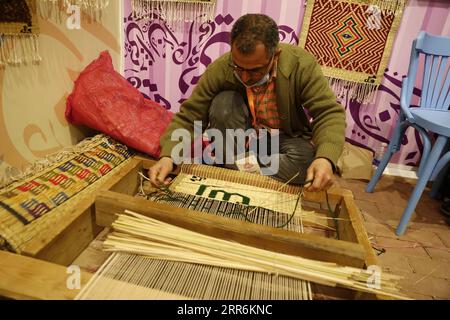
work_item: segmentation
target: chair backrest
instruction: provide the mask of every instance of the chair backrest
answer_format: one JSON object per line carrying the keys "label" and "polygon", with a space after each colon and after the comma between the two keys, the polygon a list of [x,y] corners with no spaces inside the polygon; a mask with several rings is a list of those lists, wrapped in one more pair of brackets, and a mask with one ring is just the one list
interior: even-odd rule
{"label": "chair backrest", "polygon": [[450,83],[450,62],[448,58],[450,55],[450,38],[442,36],[437,36],[421,31],[416,40],[414,40],[411,52],[410,63],[408,72],[407,95],[410,99],[414,88],[417,71],[419,66],[420,56],[424,55],[424,60],[422,80],[420,106],[422,108],[437,109],[448,110],[450,105],[450,95],[449,91]]}

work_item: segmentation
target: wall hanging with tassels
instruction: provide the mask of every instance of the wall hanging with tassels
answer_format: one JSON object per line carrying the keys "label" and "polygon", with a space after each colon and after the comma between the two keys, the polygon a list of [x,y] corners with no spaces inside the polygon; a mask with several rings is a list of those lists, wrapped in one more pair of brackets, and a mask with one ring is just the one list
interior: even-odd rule
{"label": "wall hanging with tassels", "polygon": [[173,27],[179,26],[186,22],[196,22],[203,23],[214,19],[215,7],[216,0],[132,0],[132,10],[135,19],[152,18],[154,14],[158,15],[170,25]]}
{"label": "wall hanging with tassels", "polygon": [[329,79],[332,89],[340,98],[345,92],[351,98],[363,103],[368,103],[373,101],[388,63],[394,39],[401,21],[403,10],[407,0],[308,0],[299,45],[314,55],[321,66],[325,76]]}
{"label": "wall hanging with tassels", "polygon": [[23,63],[29,63],[38,62],[42,59],[39,55],[38,39],[39,29],[37,19],[36,0],[0,0],[0,67],[4,67],[8,64],[13,65],[19,65]]}
{"label": "wall hanging with tassels", "polygon": [[39,54],[39,37],[38,14],[43,18],[47,19],[62,12],[67,10],[71,5],[79,6],[80,10],[85,11],[91,18],[96,19],[101,16],[102,10],[108,7],[110,0],[6,0],[0,0],[0,68],[10,65],[18,65],[30,63],[37,63],[42,60]]}

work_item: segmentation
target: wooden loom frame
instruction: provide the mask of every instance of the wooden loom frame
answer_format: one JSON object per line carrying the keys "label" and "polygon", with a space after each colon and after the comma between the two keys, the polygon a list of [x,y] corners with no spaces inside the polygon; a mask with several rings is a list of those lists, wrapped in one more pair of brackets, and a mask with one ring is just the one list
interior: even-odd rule
{"label": "wooden loom frame", "polygon": [[[71,264],[75,259],[96,237],[103,227],[109,227],[115,219],[115,214],[128,209],[147,216],[201,233],[261,248],[317,260],[333,262],[343,265],[363,268],[377,264],[377,258],[371,246],[360,214],[354,202],[352,193],[348,190],[334,188],[327,193],[332,209],[340,205],[340,217],[350,221],[338,220],[339,240],[326,238],[315,235],[297,233],[211,215],[193,215],[191,210],[166,205],[135,197],[140,184],[140,179],[138,173],[154,164],[153,160],[135,156],[113,176],[107,179],[96,192],[74,208],[69,220],[60,223],[47,233],[30,243],[24,253],[27,257],[0,251],[0,296],[15,299],[73,299],[79,291],[66,289],[67,271],[66,266]],[[347,289],[327,287],[313,284],[321,293],[320,297],[369,299],[384,298],[378,296],[352,291]],[[326,204],[325,193],[306,193],[303,199],[306,203]],[[93,275],[82,271],[82,285]]]}

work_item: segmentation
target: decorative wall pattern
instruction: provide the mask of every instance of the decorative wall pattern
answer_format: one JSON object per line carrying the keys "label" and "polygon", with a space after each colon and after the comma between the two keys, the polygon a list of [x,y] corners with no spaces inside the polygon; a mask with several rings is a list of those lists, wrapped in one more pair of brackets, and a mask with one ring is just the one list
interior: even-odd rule
{"label": "decorative wall pattern", "polygon": [[[134,21],[129,6],[125,10],[125,59],[126,63],[125,72],[126,78],[147,97],[163,105],[167,108],[175,112],[179,110],[179,106],[191,93],[207,65],[219,56],[229,50],[229,33],[235,18],[229,13],[217,14],[214,21],[202,24],[194,23],[185,23],[185,33],[173,30],[167,25],[154,13],[154,20]],[[298,44],[297,31],[286,25],[280,25],[280,32],[283,42]]]}
{"label": "decorative wall pattern", "polygon": [[[228,38],[234,21],[240,16],[246,13],[266,13],[279,23],[282,42],[294,44],[298,42],[305,6],[305,0],[283,0],[279,1],[261,0],[218,0],[214,21],[202,24],[186,23],[184,31],[174,31],[156,16],[153,20],[135,21],[131,15],[130,0],[125,0],[124,22],[125,42],[125,77],[147,97],[163,105],[172,111],[177,112],[181,103],[188,98],[207,65],[229,49]],[[396,122],[399,109],[399,98],[402,76],[406,75],[408,66],[411,43],[421,29],[434,34],[450,36],[450,7],[447,0],[410,0],[406,8],[394,45],[389,65],[386,71],[375,102],[370,104],[361,104],[344,97],[339,98],[347,113],[347,140],[354,144],[374,150],[381,142],[388,142],[391,132]],[[393,158],[392,162],[410,165],[416,165],[420,159],[422,148],[420,137],[413,129],[408,129],[401,151]],[[420,91],[416,90],[415,95],[420,97]]]}
{"label": "decorative wall pattern", "polygon": [[[113,58],[114,63],[118,71],[121,54],[120,33],[122,29],[119,7],[120,1],[112,1],[109,7],[104,10],[101,20],[93,21],[85,11],[81,10],[81,29],[68,29],[66,21],[70,16],[63,10],[59,18],[43,19],[38,20],[40,31],[39,43],[42,60],[39,64],[29,64],[18,66],[9,66],[5,68],[0,68],[0,184],[10,176],[25,168],[29,163],[58,151],[67,146],[71,146],[84,139],[89,131],[73,126],[69,126],[64,116],[67,95],[73,90],[73,82],[81,71],[102,51],[109,50]],[[0,49],[3,44],[0,40]]]}

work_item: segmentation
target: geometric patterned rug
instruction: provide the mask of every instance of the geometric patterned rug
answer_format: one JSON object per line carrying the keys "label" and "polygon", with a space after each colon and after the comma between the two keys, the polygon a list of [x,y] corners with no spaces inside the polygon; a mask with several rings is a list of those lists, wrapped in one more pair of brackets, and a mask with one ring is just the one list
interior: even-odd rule
{"label": "geometric patterned rug", "polygon": [[15,182],[0,190],[0,240],[0,245],[14,252],[20,252],[24,244],[53,223],[57,220],[63,219],[65,209],[74,206],[95,188],[96,184],[108,176],[113,174],[117,169],[131,158],[131,152],[124,146],[103,135],[98,135],[92,139],[86,140],[75,146],[71,152],[63,151],[46,159],[49,164],[34,171],[29,169],[28,177]]}
{"label": "geometric patterned rug", "polygon": [[398,29],[406,0],[390,1],[368,0],[308,0],[299,45],[314,55],[322,68],[324,75],[330,79],[330,83],[339,97],[344,89],[350,90],[351,97],[360,101],[369,100],[380,84],[389,61],[392,45]]}

